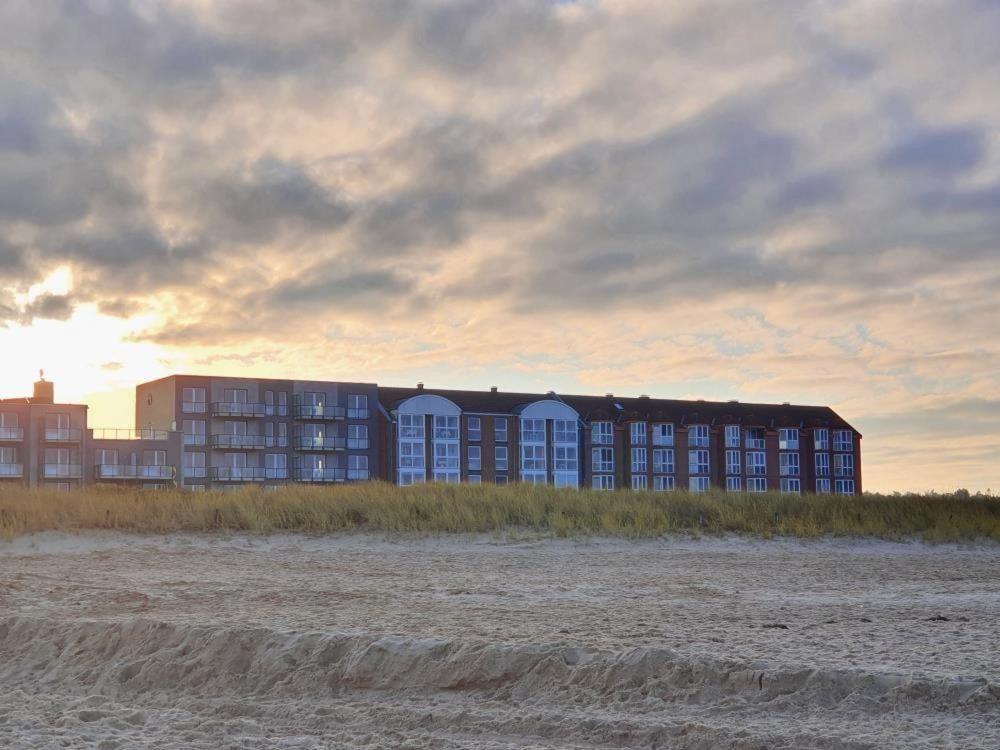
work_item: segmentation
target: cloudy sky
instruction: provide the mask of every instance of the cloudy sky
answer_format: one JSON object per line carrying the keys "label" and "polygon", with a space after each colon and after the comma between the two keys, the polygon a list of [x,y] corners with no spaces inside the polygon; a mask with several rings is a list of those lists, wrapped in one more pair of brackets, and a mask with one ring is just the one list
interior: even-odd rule
{"label": "cloudy sky", "polygon": [[245,1],[5,0],[0,6],[0,394],[23,394],[43,366],[63,397],[92,404],[92,424],[129,426],[133,383],[177,371],[320,377],[411,384],[779,401],[830,404],[862,431],[868,489],[1000,488],[1000,3],[990,0],[831,2],[527,2],[483,0]]}

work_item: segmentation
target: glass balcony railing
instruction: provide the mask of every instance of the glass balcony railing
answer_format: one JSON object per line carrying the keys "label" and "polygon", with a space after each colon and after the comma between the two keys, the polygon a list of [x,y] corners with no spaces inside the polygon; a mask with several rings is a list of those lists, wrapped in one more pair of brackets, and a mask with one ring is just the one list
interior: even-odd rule
{"label": "glass balcony railing", "polygon": [[64,478],[77,479],[82,478],[82,467],[78,464],[43,464],[42,475],[45,478]]}
{"label": "glass balcony railing", "polygon": [[333,420],[344,419],[346,415],[345,407],[334,406],[299,404],[293,406],[292,411],[293,417],[299,419],[322,420]]}
{"label": "glass balcony railing", "polygon": [[79,442],[82,438],[82,430],[77,428],[46,428],[44,431],[44,440],[47,442]]}
{"label": "glass balcony railing", "polygon": [[148,428],[139,430],[111,428],[94,428],[92,431],[92,438],[96,440],[157,440],[164,441],[169,439],[170,432],[166,430]]}
{"label": "glass balcony railing", "polygon": [[0,441],[22,441],[24,436],[23,428],[19,427],[0,427]]}
{"label": "glass balcony railing", "polygon": [[211,446],[217,448],[260,449],[276,447],[278,439],[273,436],[250,435],[212,434],[211,439]]}
{"label": "glass balcony railing", "polygon": [[314,482],[318,483],[335,482],[341,482],[345,481],[346,475],[345,469],[336,467],[334,468],[298,468],[294,470],[293,478],[299,482]]}
{"label": "glass balcony railing", "polygon": [[[268,406],[262,403],[243,403],[221,402],[214,402],[211,406],[211,412],[212,416],[221,417],[263,417],[267,415],[269,410]],[[269,409],[273,413],[273,406]]]}
{"label": "glass balcony railing", "polygon": [[242,467],[213,467],[212,472],[212,478],[217,481],[260,481],[284,479],[288,479],[288,468]]}
{"label": "glass balcony railing", "polygon": [[109,480],[120,479],[124,480],[135,479],[158,480],[172,480],[175,475],[175,467],[163,465],[141,465],[99,464],[95,466],[95,477],[99,480]]}
{"label": "glass balcony railing", "polygon": [[343,437],[335,436],[323,436],[319,437],[307,436],[298,436],[293,439],[293,446],[296,450],[305,451],[336,451],[345,450],[346,442]]}
{"label": "glass balcony railing", "polygon": [[0,478],[18,478],[23,477],[23,465],[19,463],[0,463]]}

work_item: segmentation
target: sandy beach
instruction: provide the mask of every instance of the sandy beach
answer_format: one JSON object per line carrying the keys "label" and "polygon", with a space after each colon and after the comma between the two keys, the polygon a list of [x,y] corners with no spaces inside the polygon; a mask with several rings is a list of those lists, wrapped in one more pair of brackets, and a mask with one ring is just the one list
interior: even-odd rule
{"label": "sandy beach", "polygon": [[1000,748],[1000,550],[995,546],[929,546],[918,543],[720,539],[513,541],[487,537],[396,539],[360,534],[325,537],[43,535],[0,543],[0,746],[14,748],[628,748],[942,748]]}

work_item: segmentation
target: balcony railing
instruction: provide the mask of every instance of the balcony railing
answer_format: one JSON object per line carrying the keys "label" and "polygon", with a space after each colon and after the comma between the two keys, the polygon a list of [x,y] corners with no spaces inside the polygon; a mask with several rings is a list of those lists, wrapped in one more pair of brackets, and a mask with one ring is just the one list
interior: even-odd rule
{"label": "balcony railing", "polygon": [[47,442],[80,442],[82,438],[82,430],[78,428],[46,428],[44,431],[44,440]]}
{"label": "balcony railing", "polygon": [[23,465],[19,463],[4,463],[0,465],[0,478],[18,478],[23,477]]}
{"label": "balcony railing", "polygon": [[288,468],[242,467],[213,467],[212,472],[212,479],[219,481],[260,481],[282,479],[288,479]]}
{"label": "balcony railing", "polygon": [[138,430],[110,428],[94,428],[92,431],[92,437],[96,440],[157,440],[164,441],[169,439],[170,432],[168,430],[152,429],[142,429]]}
{"label": "balcony railing", "polygon": [[77,479],[82,478],[82,467],[78,464],[43,464],[42,475],[45,478],[66,478]]}
{"label": "balcony railing", "polygon": [[298,436],[293,439],[293,446],[296,450],[305,451],[340,451],[345,449],[346,443],[345,438],[336,436],[313,437],[311,436]]}
{"label": "balcony railing", "polygon": [[[213,402],[211,406],[211,415],[217,417],[263,417],[267,415],[269,407],[262,403],[244,403],[222,402]],[[269,408],[273,413],[273,407]]]}
{"label": "balcony railing", "polygon": [[23,428],[19,427],[0,427],[0,441],[22,441],[24,436]]}
{"label": "balcony railing", "polygon": [[213,434],[211,437],[211,446],[217,448],[260,449],[276,447],[277,440],[274,436],[248,435]]}
{"label": "balcony railing", "polygon": [[158,480],[172,480],[175,475],[175,467],[163,465],[97,464],[95,468],[95,477],[99,480],[109,480],[120,479],[124,480],[135,479]]}
{"label": "balcony railing", "polygon": [[336,406],[331,406],[298,404],[292,407],[293,417],[299,419],[322,420],[335,420],[344,419],[346,415],[346,411],[344,407]]}
{"label": "balcony railing", "polygon": [[337,482],[341,482],[345,481],[346,475],[345,469],[341,468],[324,468],[320,469],[304,468],[299,468],[294,470],[293,478],[299,482],[314,482],[318,483]]}
{"label": "balcony railing", "polygon": [[368,480],[370,475],[368,469],[347,469],[347,479],[353,481]]}

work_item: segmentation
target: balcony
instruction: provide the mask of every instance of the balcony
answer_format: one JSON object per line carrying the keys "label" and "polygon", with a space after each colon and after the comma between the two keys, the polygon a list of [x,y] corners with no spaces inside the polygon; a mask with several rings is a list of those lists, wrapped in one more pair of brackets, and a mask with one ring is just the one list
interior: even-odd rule
{"label": "balcony", "polygon": [[308,420],[341,420],[345,418],[346,414],[346,408],[338,406],[313,405],[300,404],[293,406],[292,411],[293,417],[297,419]]}
{"label": "balcony", "polygon": [[305,436],[298,436],[293,439],[293,448],[300,451],[341,451],[345,449],[346,443],[344,437],[332,436],[319,437]]}
{"label": "balcony", "polygon": [[82,430],[77,428],[45,428],[43,438],[45,442],[75,443],[81,441],[82,437]]}
{"label": "balcony", "polygon": [[19,463],[2,463],[0,466],[0,479],[9,478],[23,478],[23,465]]}
{"label": "balcony", "polygon": [[93,428],[91,437],[95,440],[154,440],[165,441],[169,439],[170,433],[168,430],[155,429],[148,428],[137,430],[129,429],[107,428]]}
{"label": "balcony", "polygon": [[274,448],[277,444],[277,439],[273,436],[251,435],[212,434],[211,439],[211,446],[214,448],[233,449],[249,449],[254,450],[268,448]]}
{"label": "balcony", "polygon": [[[253,417],[262,417],[266,416],[269,410],[268,406],[262,403],[243,403],[221,402],[213,402],[211,405],[211,415],[214,417],[238,417],[242,418]],[[273,407],[270,407],[270,411],[273,411]]]}
{"label": "balcony", "polygon": [[78,479],[82,478],[82,467],[78,464],[44,464],[42,468],[42,478],[74,479]]}
{"label": "balcony", "polygon": [[22,441],[24,436],[23,428],[19,427],[0,427],[0,442],[13,442]]}
{"label": "balcony", "polygon": [[342,468],[325,468],[321,469],[303,468],[299,468],[294,470],[293,478],[299,482],[324,483],[345,481],[346,471]]}
{"label": "balcony", "polygon": [[216,481],[251,482],[270,480],[282,480],[288,478],[288,468],[241,467],[214,467],[211,471],[212,479]]}
{"label": "balcony", "polygon": [[140,465],[98,464],[95,468],[95,479],[100,480],[155,480],[168,481],[173,479],[175,475],[175,467],[162,465]]}

